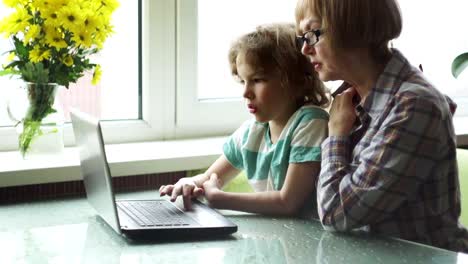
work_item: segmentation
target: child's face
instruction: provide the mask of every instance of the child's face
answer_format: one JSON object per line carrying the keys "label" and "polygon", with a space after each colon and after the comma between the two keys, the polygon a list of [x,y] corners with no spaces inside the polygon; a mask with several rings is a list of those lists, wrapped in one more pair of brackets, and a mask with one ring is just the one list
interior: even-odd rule
{"label": "child's face", "polygon": [[251,65],[244,60],[243,56],[238,56],[236,61],[237,67],[237,72],[244,90],[243,96],[246,100],[247,107],[250,113],[254,115],[257,121],[262,122],[272,122],[283,126],[288,122],[289,118],[296,110],[296,103],[292,96],[287,93],[288,89],[282,86],[281,81],[281,75],[277,72],[266,72],[262,69]]}

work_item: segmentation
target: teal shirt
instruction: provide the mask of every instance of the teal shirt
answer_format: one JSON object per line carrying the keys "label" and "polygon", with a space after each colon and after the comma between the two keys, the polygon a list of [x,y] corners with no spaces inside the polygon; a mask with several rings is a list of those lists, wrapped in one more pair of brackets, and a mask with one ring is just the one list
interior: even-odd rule
{"label": "teal shirt", "polygon": [[224,154],[230,163],[238,169],[245,170],[249,182],[255,191],[259,191],[280,190],[284,183],[289,163],[300,163],[321,160],[321,144],[327,136],[328,132],[328,124],[329,114],[324,110],[316,106],[308,105],[300,108],[291,116],[276,143],[272,144],[270,136],[268,123],[261,123],[254,120],[248,120],[232,134],[223,147]]}

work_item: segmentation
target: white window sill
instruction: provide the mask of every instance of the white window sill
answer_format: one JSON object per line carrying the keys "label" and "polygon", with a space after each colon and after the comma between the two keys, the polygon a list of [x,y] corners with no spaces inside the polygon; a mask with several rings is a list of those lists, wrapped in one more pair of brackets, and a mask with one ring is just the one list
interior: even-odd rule
{"label": "white window sill", "polygon": [[[199,169],[208,167],[222,152],[222,145],[227,137],[164,141],[106,145],[107,156],[110,166],[112,177],[123,176]],[[23,160],[18,151],[0,152],[0,187],[17,186],[24,185],[78,180],[82,179],[79,166],[79,157],[76,147],[66,148],[62,155],[37,157],[29,160]],[[468,146],[468,117],[457,117],[454,122],[458,145]]]}
{"label": "white window sill", "polygon": [[457,145],[460,146],[468,146],[468,116],[459,117],[455,116],[454,119],[454,123],[455,133],[457,136]]}
{"label": "white window sill", "polygon": [[[112,177],[132,175],[181,171],[199,169],[208,167],[222,152],[222,145],[226,139],[225,137],[167,141],[106,145],[106,152]],[[21,156],[18,151],[0,152],[0,187],[14,186],[78,180],[82,179],[79,166],[79,155],[76,147],[66,148],[62,155],[46,155],[25,160]]]}

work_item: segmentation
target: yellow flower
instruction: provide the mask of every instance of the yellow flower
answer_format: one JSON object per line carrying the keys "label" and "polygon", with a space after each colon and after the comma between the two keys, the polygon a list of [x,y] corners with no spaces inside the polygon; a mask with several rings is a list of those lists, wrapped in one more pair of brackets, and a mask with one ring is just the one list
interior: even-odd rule
{"label": "yellow flower", "polygon": [[33,16],[29,15],[26,9],[18,8],[16,8],[16,12],[13,13],[0,22],[0,32],[3,32],[6,37],[8,37],[11,35],[17,34],[19,32],[23,32],[28,25],[29,25],[29,21],[32,17]]}
{"label": "yellow flower", "polygon": [[107,36],[104,31],[103,31],[98,28],[97,27],[96,31],[93,36],[94,38],[94,42],[98,49],[102,49],[103,47],[104,42]]}
{"label": "yellow flower", "polygon": [[53,9],[52,5],[51,5],[49,0],[36,0],[31,3],[31,7],[36,10],[43,14],[44,11]]}
{"label": "yellow flower", "polygon": [[17,3],[17,1],[15,0],[3,0],[3,2],[6,6],[10,7],[14,7]]}
{"label": "yellow flower", "polygon": [[30,61],[36,63],[40,62],[47,59],[50,59],[51,55],[50,50],[42,50],[40,46],[36,45],[37,46],[34,46],[33,50],[30,51],[29,56]]}
{"label": "yellow flower", "polygon": [[20,6],[25,6],[27,4],[28,0],[3,0],[3,3],[8,7],[15,7],[19,5]]}
{"label": "yellow flower", "polygon": [[91,32],[95,32],[98,27],[98,25],[103,24],[101,23],[101,19],[100,17],[90,13],[86,15],[85,14],[84,26],[86,31]]}
{"label": "yellow flower", "polygon": [[7,64],[3,64],[2,63],[1,68],[5,69],[7,65],[11,63],[14,59],[16,55],[14,52],[10,52],[7,57],[5,61],[6,63]]}
{"label": "yellow flower", "polygon": [[70,55],[66,55],[63,59],[62,61],[65,65],[69,67],[73,65],[74,61],[73,62],[73,57]]}
{"label": "yellow flower", "polygon": [[55,9],[46,9],[48,10],[41,11],[41,17],[43,17],[45,21],[44,22],[45,25],[49,27],[57,28],[60,27],[61,23],[61,21]]}
{"label": "yellow flower", "polygon": [[[58,9],[62,7],[67,5],[71,0],[49,0],[50,4],[56,8]],[[88,1],[90,0],[86,0]]]}
{"label": "yellow flower", "polygon": [[14,52],[10,52],[6,59],[6,63],[7,61],[8,63],[13,61],[15,57],[16,56]]}
{"label": "yellow flower", "polygon": [[45,27],[46,40],[45,38],[46,44],[47,44],[52,47],[54,47],[58,50],[62,48],[66,48],[68,46],[65,40],[64,39],[64,34],[57,29],[52,27],[48,27]]}
{"label": "yellow flower", "polygon": [[83,16],[79,7],[79,5],[70,3],[70,4],[60,9],[57,13],[62,23],[62,25],[65,29],[66,30],[74,31],[79,28],[83,26],[84,22],[84,20]]}
{"label": "yellow flower", "polygon": [[94,33],[94,40],[96,45],[101,49],[105,40],[106,40],[108,36],[109,36],[114,32],[113,30],[113,26],[112,26],[109,21],[106,25],[106,23],[101,24],[104,26],[95,29],[97,30]]}
{"label": "yellow flower", "polygon": [[30,25],[24,37],[24,41],[22,41],[26,44],[30,42],[30,41],[34,41],[39,36],[41,31],[41,27],[37,25]]}
{"label": "yellow flower", "polygon": [[77,44],[75,45],[81,47],[90,48],[93,44],[93,40],[91,34],[84,29],[86,28],[80,28],[75,31],[73,36],[72,39]]}
{"label": "yellow flower", "polygon": [[12,34],[9,29],[9,24],[6,22],[9,22],[5,19],[1,21],[0,22],[0,33],[4,33],[2,34],[4,38],[7,38]]}
{"label": "yellow flower", "polygon": [[100,81],[102,74],[101,66],[100,65],[96,65],[94,71],[93,75],[92,82],[93,85],[97,85]]}
{"label": "yellow flower", "polygon": [[101,2],[104,12],[108,13],[112,13],[119,5],[118,1],[114,0],[103,0],[99,1]]}
{"label": "yellow flower", "polygon": [[67,0],[35,0],[31,2],[31,5],[34,9],[35,8],[42,14],[46,13],[50,13],[51,11],[55,11],[59,9],[67,4]]}

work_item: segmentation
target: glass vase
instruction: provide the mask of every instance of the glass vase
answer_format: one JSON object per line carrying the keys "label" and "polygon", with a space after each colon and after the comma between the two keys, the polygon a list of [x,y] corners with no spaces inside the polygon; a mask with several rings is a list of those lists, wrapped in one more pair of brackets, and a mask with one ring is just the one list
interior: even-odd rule
{"label": "glass vase", "polygon": [[24,84],[24,90],[27,96],[26,108],[22,112],[22,116],[18,121],[17,130],[19,134],[19,149],[22,155],[25,159],[37,156],[41,156],[55,154],[61,154],[64,150],[63,133],[64,115],[61,106],[58,101],[57,97],[60,86],[54,83],[32,83],[28,82]]}

